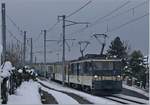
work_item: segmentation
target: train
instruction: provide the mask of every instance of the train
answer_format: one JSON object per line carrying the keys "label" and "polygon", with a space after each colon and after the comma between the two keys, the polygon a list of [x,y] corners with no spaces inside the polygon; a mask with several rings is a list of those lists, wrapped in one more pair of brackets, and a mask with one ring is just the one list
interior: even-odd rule
{"label": "train", "polygon": [[[83,57],[78,58],[80,59],[67,61],[65,63],[65,73],[64,80],[65,84],[69,86],[74,88],[83,90],[84,91],[89,92],[93,94],[115,93],[121,92],[122,88],[122,60],[114,57],[110,57],[102,56],[94,54],[88,54]],[[47,64],[48,73],[51,80],[62,83],[63,82],[62,71],[62,63],[60,62],[53,62],[55,63],[51,63]]]}

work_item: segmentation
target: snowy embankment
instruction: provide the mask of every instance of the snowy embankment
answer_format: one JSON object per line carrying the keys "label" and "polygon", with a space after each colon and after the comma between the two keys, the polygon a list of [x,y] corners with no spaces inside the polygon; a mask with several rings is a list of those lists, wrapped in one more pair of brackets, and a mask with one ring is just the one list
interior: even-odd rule
{"label": "snowy embankment", "polygon": [[130,86],[123,84],[123,88],[131,90],[144,95],[147,97],[149,97],[149,93],[135,87],[131,86]]}
{"label": "snowy embankment", "polygon": [[8,104],[42,104],[41,101],[40,95],[38,89],[39,91],[39,85],[38,83],[31,80],[28,82],[23,82],[21,86],[17,89],[15,95],[9,95],[8,98]]}
{"label": "snowy embankment", "polygon": [[[73,93],[78,95],[84,98],[85,99],[86,99],[95,104],[99,104],[103,105],[110,104],[112,105],[113,104],[115,105],[118,104],[110,100],[105,99],[105,98],[94,96],[90,94],[85,93],[77,90],[66,87],[64,87],[61,85],[51,81],[43,81],[39,79],[37,80],[47,86],[56,90],[60,90],[61,91]],[[50,93],[55,97],[54,95],[57,95],[52,93],[54,92],[50,91],[48,92]],[[67,102],[65,103],[69,103],[66,101],[70,101],[65,99],[63,100]]]}

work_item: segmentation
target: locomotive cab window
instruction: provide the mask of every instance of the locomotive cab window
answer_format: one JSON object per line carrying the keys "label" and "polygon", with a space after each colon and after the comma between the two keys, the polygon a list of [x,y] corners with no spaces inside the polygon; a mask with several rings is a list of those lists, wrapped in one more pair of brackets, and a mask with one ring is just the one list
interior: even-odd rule
{"label": "locomotive cab window", "polygon": [[115,70],[120,70],[121,68],[121,62],[114,62],[113,65]]}
{"label": "locomotive cab window", "polygon": [[111,62],[102,62],[102,66],[103,70],[113,70],[113,63]]}
{"label": "locomotive cab window", "polygon": [[113,63],[111,62],[102,62],[98,61],[100,62],[93,62],[93,69],[96,70],[113,70]]}
{"label": "locomotive cab window", "polygon": [[71,64],[71,74],[76,74],[76,64]]}

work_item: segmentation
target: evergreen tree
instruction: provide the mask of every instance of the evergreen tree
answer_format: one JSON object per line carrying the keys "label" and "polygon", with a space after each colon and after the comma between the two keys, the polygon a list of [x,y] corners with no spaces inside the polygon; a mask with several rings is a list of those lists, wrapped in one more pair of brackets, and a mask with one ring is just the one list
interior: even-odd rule
{"label": "evergreen tree", "polygon": [[122,41],[121,41],[119,37],[117,37],[111,42],[111,46],[110,44],[109,48],[107,52],[107,55],[112,56],[116,56],[118,58],[126,58],[127,54],[127,50],[126,52],[127,48],[127,45],[126,47]]}
{"label": "evergreen tree", "polygon": [[130,75],[132,73],[128,72],[127,67],[128,63],[127,65],[127,54],[128,56],[127,51],[129,47],[128,44],[121,41],[119,37],[117,37],[111,42],[111,46],[110,44],[108,51],[107,49],[107,55],[110,56],[116,56],[118,58],[122,59],[122,68],[123,68],[122,72],[123,80],[126,75]]}
{"label": "evergreen tree", "polygon": [[130,70],[131,74],[131,76],[136,78],[138,81],[142,81],[143,83],[144,88],[146,84],[146,67],[144,66],[143,55],[141,52],[142,51],[133,51],[131,55],[130,54],[129,65],[129,69],[127,70]]}

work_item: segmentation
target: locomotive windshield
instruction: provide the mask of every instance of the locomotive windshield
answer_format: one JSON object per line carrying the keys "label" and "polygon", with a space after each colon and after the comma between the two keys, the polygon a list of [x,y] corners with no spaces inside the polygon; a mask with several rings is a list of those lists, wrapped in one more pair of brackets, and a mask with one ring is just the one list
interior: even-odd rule
{"label": "locomotive windshield", "polygon": [[93,66],[93,70],[113,70],[113,62],[106,62],[94,61],[96,62],[92,62]]}

